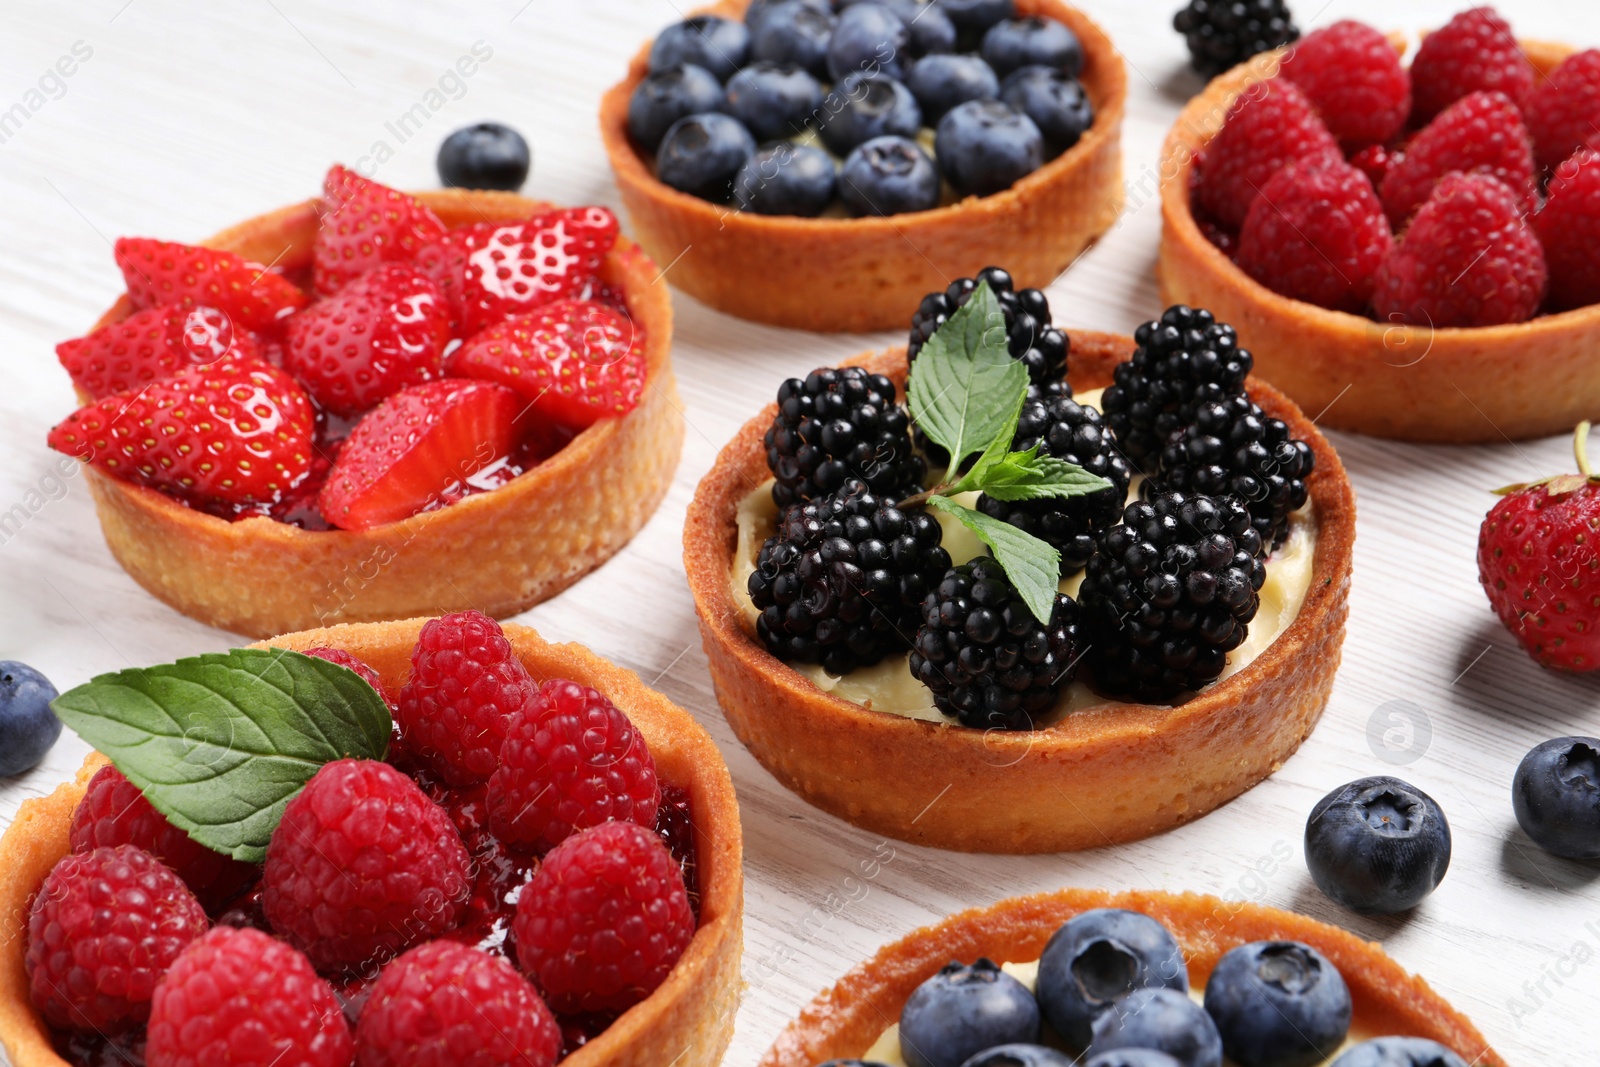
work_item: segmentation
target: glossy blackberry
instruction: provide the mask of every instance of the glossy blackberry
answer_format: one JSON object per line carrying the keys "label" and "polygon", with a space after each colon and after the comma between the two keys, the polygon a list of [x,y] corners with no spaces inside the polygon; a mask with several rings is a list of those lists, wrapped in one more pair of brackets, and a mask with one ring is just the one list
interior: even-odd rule
{"label": "glossy blackberry", "polygon": [[1136,350],[1129,361],[1116,367],[1113,385],[1104,391],[1101,408],[1124,453],[1140,472],[1150,474],[1165,444],[1193,421],[1200,405],[1244,394],[1244,382],[1254,363],[1249,351],[1239,348],[1233,327],[1217,323],[1210,312],[1179,305],[1168,308],[1158,320],[1145,323],[1135,332]]}
{"label": "glossy blackberry", "polygon": [[779,518],[777,532],[764,543],[747,586],[755,606],[761,610],[757,632],[772,653],[787,662],[817,663],[839,676],[909,648],[923,600],[950,566],[950,557],[941,545],[942,529],[933,517],[923,510],[902,511],[877,496],[861,480],[851,479],[835,494],[784,509]]}
{"label": "glossy blackberry", "polygon": [[921,348],[958,308],[965,304],[979,283],[987,280],[1005,316],[1009,350],[1012,356],[1027,365],[1031,382],[1038,384],[1063,378],[1070,346],[1067,333],[1051,325],[1051,314],[1047,298],[1041,290],[1029,288],[1017,290],[1009,273],[998,267],[983,268],[974,278],[958,278],[945,291],[925,295],[913,318],[908,345],[908,358],[914,359]]}
{"label": "glossy blackberry", "polygon": [[1193,0],[1174,16],[1173,27],[1185,37],[1193,68],[1208,79],[1256,55],[1296,41],[1301,34],[1287,5],[1281,0]]}
{"label": "glossy blackberry", "polygon": [[764,438],[769,468],[776,479],[772,497],[781,508],[839,491],[851,477],[863,480],[874,493],[890,496],[915,492],[926,469],[923,460],[912,450],[909,413],[896,403],[896,386],[887,378],[856,367],[820,368],[804,379],[788,379],[777,394],[778,413]]}
{"label": "glossy blackberry", "polygon": [[1077,465],[1112,482],[1111,489],[1071,498],[1005,502],[983,495],[978,502],[979,510],[1043,539],[1061,551],[1063,575],[1083,569],[1094,550],[1096,533],[1116,524],[1124,508],[1132,473],[1099,413],[1060,395],[1025,401],[1012,448],[1021,452],[1038,445],[1040,452]]}
{"label": "glossy blackberry", "polygon": [[1216,680],[1226,666],[1226,654],[1241,645],[1259,606],[1259,591],[1265,579],[1261,540],[1245,502],[1237,498],[1170,493],[1128,504],[1121,523],[1104,533],[1089,563],[1079,594],[1081,627],[1097,690],[1104,694],[1148,703],[1167,702]]}
{"label": "glossy blackberry", "polygon": [[1049,627],[1039,623],[1011,584],[998,562],[988,557],[982,557],[948,571],[922,604],[921,626],[916,633],[910,658],[911,673],[932,691],[937,709],[970,728],[1028,730],[1051,708],[1062,688],[1072,680],[1078,657],[1077,606],[1070,597],[1058,594]]}

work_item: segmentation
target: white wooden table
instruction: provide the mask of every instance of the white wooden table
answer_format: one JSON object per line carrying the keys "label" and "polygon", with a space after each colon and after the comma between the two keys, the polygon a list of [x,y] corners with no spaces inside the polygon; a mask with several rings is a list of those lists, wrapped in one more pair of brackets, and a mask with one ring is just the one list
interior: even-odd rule
{"label": "white wooden table", "polygon": [[[693,488],[720,446],[785,377],[895,339],[789,333],[730,319],[679,296],[674,358],[691,428],[675,487],[654,520],[617,559],[564,595],[520,618],[555,639],[579,641],[634,670],[696,715],[722,746],[741,795],[747,854],[746,991],[728,1064],[751,1065],[803,1002],[881,944],[963,906],[1066,885],[1200,890],[1302,910],[1375,939],[1467,1012],[1512,1063],[1596,1063],[1591,1021],[1600,982],[1600,870],[1541,854],[1515,829],[1508,788],[1517,760],[1537,741],[1568,732],[1600,733],[1600,680],[1554,676],[1532,665],[1494,619],[1477,585],[1473,549],[1490,487],[1570,467],[1566,440],[1475,448],[1414,447],[1334,434],[1361,501],[1355,589],[1343,669],[1322,727],[1275,778],[1201,822],[1144,843],[1076,855],[987,859],[886,844],[808,806],[778,785],[734,740],[713,700],[680,559],[680,531]],[[393,155],[374,176],[402,188],[434,186],[433,151],[449,129],[487,117],[522,129],[536,150],[532,193],[562,202],[618,204],[595,124],[596,101],[643,39],[680,16],[673,0],[499,0],[483,4],[278,0],[203,5],[165,0],[6,0],[0,18],[0,291],[0,514],[22,504],[28,521],[0,532],[0,656],[34,663],[64,689],[100,672],[229,647],[239,640],[179,616],[138,589],[107,554],[81,477],[60,478],[44,434],[73,402],[51,346],[83,331],[121,288],[109,241],[128,233],[194,241],[240,218],[313,194],[332,160],[353,164],[383,143]],[[1153,187],[1159,139],[1197,83],[1182,70],[1182,42],[1168,27],[1175,0],[1080,0],[1125,52],[1131,89],[1125,143],[1130,205],[1122,223],[1049,292],[1058,323],[1126,332],[1161,310],[1152,274],[1160,222]],[[1330,787],[1372,773],[1398,773],[1435,795],[1452,819],[1456,858],[1444,886],[1410,918],[1366,921],[1320,898],[1304,869],[1300,838],[1308,809]],[[1466,0],[1298,0],[1302,25],[1353,17],[1412,30],[1441,23]],[[1579,0],[1514,5],[1519,34],[1600,45],[1600,9]],[[0,784],[0,819],[73,772],[85,748],[69,734],[37,771]],[[1422,725],[1399,767],[1375,754],[1395,700]],[[446,73],[475,46],[493,50],[469,80]],[[417,103],[441,105],[405,138],[395,128]],[[863,893],[845,883],[872,856],[886,861]],[[46,74],[76,52],[68,79]]]}

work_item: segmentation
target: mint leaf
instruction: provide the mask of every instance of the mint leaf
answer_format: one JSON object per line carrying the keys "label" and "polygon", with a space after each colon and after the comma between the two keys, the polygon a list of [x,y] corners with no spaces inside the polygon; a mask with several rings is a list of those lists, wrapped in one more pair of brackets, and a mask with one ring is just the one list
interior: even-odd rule
{"label": "mint leaf", "polygon": [[1006,522],[965,507],[945,496],[935,495],[928,500],[930,505],[956,518],[989,547],[1035,618],[1047,625],[1052,614],[1060,579],[1060,553],[1054,547]]}
{"label": "mint leaf", "polygon": [[1025,452],[1011,452],[987,467],[976,485],[972,486],[1001,501],[1017,501],[1081,496],[1112,488],[1112,483],[1074,464],[1039,452],[1037,446]]}
{"label": "mint leaf", "polygon": [[393,725],[387,708],[378,693],[349,668],[283,649],[237,649],[181,660],[175,663],[102,675],[58,697],[52,705],[58,716],[117,766],[168,819],[204,846],[247,862],[259,862],[288,802],[324,764],[344,757],[383,759]]}
{"label": "mint leaf", "polygon": [[1021,413],[1026,401],[1026,385],[1023,392],[1018,394],[1012,410],[1006,421],[972,466],[948,492],[952,494],[980,490],[989,470],[1007,456],[1015,436]]}
{"label": "mint leaf", "polygon": [[1008,353],[1003,313],[987,283],[980,283],[969,299],[924,345],[911,366],[907,392],[912,417],[927,436],[951,454],[950,469],[955,472],[972,453],[986,450],[1001,434],[1026,393],[1028,377],[1025,367]]}

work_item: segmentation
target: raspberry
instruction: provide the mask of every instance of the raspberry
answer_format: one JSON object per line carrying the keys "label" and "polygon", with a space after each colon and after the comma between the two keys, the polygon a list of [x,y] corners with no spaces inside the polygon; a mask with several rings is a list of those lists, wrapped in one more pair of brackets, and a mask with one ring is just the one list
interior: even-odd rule
{"label": "raspberry", "polygon": [[1539,162],[1546,168],[1555,169],[1600,129],[1600,50],[1591,49],[1570,56],[1533,90],[1527,101],[1525,116],[1538,153]]}
{"label": "raspberry", "polygon": [[551,852],[520,895],[514,927],[518,960],[557,1012],[622,1011],[648,996],[666,977],[694,935],[695,926],[679,864],[655,833],[631,823],[611,822],[574,834]]}
{"label": "raspberry", "polygon": [[390,958],[415,943],[436,937],[453,927],[471,887],[468,853],[447,814],[398,770],[377,761],[342,760],[325,765],[287,806],[268,847],[263,880],[263,909],[272,928],[305,953],[320,970],[334,972]]}
{"label": "raspberry", "polygon": [[1411,82],[1394,45],[1381,32],[1355,20],[1343,20],[1311,33],[1291,48],[1282,61],[1279,74],[1300,87],[1337,139],[1347,146],[1385,143],[1401,131],[1411,110]]}
{"label": "raspberry", "polygon": [[1375,189],[1379,188],[1389,169],[1404,156],[1402,152],[1389,146],[1373,144],[1362,149],[1349,157],[1349,163],[1366,174]]}
{"label": "raspberry", "polygon": [[1519,198],[1501,182],[1489,176],[1452,174],[1441,180],[1379,272],[1373,300],[1376,315],[1383,320],[1440,328],[1485,326],[1523,322],[1534,316],[1543,300],[1547,283],[1547,272],[1540,245],[1523,217]]}
{"label": "raspberry", "polygon": [[1232,106],[1222,128],[1206,148],[1197,165],[1195,190],[1200,206],[1224,226],[1237,231],[1260,188],[1282,166],[1295,160],[1317,156],[1343,157],[1334,138],[1302,91],[1292,82],[1278,79],[1258,83],[1239,96]]}
{"label": "raspberry", "polygon": [[114,1032],[143,1022],[149,1015],[152,995],[161,977],[188,945],[207,931],[207,920],[203,909],[178,876],[148,853],[129,844],[66,856],[49,872],[30,909],[26,961],[33,1002],[43,1017],[55,1027]]}
{"label": "raspberry", "polygon": [[74,816],[69,838],[74,853],[87,853],[97,848],[131,845],[147,852],[173,870],[208,911],[213,913],[257,877],[257,869],[199,844],[155,809],[141,791],[113,766],[106,765],[94,775]]}
{"label": "raspberry", "polygon": [[1535,167],[1531,142],[1515,104],[1502,93],[1475,92],[1453,103],[1410,141],[1403,157],[1390,167],[1381,187],[1383,203],[1392,226],[1400,229],[1431,193],[1440,178],[1451,172],[1490,174],[1521,196],[1523,210],[1530,212],[1537,202]]}
{"label": "raspberry", "polygon": [[496,1067],[511,1063],[521,1067],[552,1067],[561,1052],[561,1032],[553,1016],[533,987],[503,958],[455,942],[439,941],[414,948],[384,968],[363,1010],[356,1032],[356,1061],[359,1067]]}
{"label": "raspberry", "polygon": [[564,679],[545,680],[536,698],[512,718],[500,754],[500,765],[490,780],[488,795],[490,825],[494,835],[507,844],[547,851],[576,831],[615,819],[652,827],[660,797],[654,764],[645,742],[624,713],[598,691]]}
{"label": "raspberry", "polygon": [[257,930],[218,927],[190,947],[174,964],[156,989],[145,1056],[148,1067],[349,1067],[353,1043],[338,1000],[329,985],[317,976],[307,959],[291,947]]}
{"label": "raspberry", "polygon": [[1239,266],[1264,286],[1289,298],[1352,313],[1362,312],[1370,301],[1376,273],[1391,249],[1392,234],[1381,204],[1368,178],[1353,166],[1337,161],[1316,159],[1290,164],[1275,174],[1252,205],[1241,230],[1237,260]]}
{"label": "raspberry", "polygon": [[1586,147],[1578,151],[1558,168],[1549,185],[1549,199],[1534,220],[1534,227],[1543,247],[1549,271],[1552,301],[1558,308],[1574,308],[1600,302],[1600,263],[1593,250],[1600,245],[1600,151]]}
{"label": "raspberry", "polygon": [[305,650],[305,655],[321,659],[347,668],[353,671],[376,690],[393,712],[396,702],[379,675],[372,667],[344,650],[326,647],[320,647]]}
{"label": "raspberry", "polygon": [[510,716],[524,707],[536,694],[536,685],[516,656],[497,621],[471,610],[428,621],[422,630],[412,657],[412,675],[401,691],[396,717],[411,757],[455,786],[486,782],[496,767]]}
{"label": "raspberry", "polygon": [[1508,23],[1491,6],[1462,11],[1439,30],[1424,37],[1411,66],[1413,105],[1411,120],[1414,126],[1424,125],[1455,101],[1476,91],[1499,91],[1520,107],[1527,99],[1534,82],[1534,70],[1517,43]]}

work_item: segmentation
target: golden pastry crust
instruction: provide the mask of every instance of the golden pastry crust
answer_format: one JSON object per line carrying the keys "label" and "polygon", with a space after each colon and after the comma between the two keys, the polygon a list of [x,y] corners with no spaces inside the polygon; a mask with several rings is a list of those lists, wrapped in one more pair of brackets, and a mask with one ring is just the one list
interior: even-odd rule
{"label": "golden pastry crust", "polygon": [[[550,644],[529,627],[506,625],[507,637],[534,678],[565,677],[602,691],[627,714],[645,739],[663,781],[688,789],[694,816],[701,912],[698,930],[673,972],[651,996],[622,1015],[607,1031],[562,1061],[566,1067],[716,1067],[729,1044],[740,990],[743,891],[740,817],[731,777],[712,739],[689,714],[643,684],[638,677],[576,644]],[[93,752],[74,782],[63,784],[47,797],[25,802],[0,843],[0,1038],[15,1067],[69,1067],[51,1047],[49,1034],[31,1004],[24,965],[28,911],[36,890],[55,863],[68,853],[70,822],[89,780],[106,760]],[[425,618],[378,624],[351,624],[287,635],[261,644],[301,651],[321,646],[343,649],[372,666],[389,686],[397,689],[409,675],[411,654]]]}
{"label": "golden pastry crust", "polygon": [[[624,80],[605,93],[600,110],[601,132],[637,241],[666,268],[673,285],[706,304],[741,318],[815,332],[903,329],[922,296],[993,263],[1003,264],[1021,286],[1042,287],[1054,279],[1117,220],[1124,200],[1120,140],[1127,90],[1124,61],[1104,32],[1080,12],[1060,0],[1017,0],[1018,14],[1047,16],[1070,26],[1082,44],[1086,63],[1081,78],[1096,112],[1094,124],[1077,145],[1003,192],[926,211],[883,218],[819,219],[761,216],[680,193],[658,181],[626,132],[630,94],[647,73],[648,44],[635,57]],[[749,0],[725,0],[705,11],[739,18]]]}
{"label": "golden pastry crust", "polygon": [[[1204,236],[1191,213],[1190,184],[1194,160],[1220,129],[1231,102],[1248,86],[1274,74],[1282,54],[1271,52],[1218,77],[1186,106],[1166,139],[1160,176],[1163,224],[1158,272],[1163,301],[1204,307],[1236,327],[1242,345],[1254,352],[1256,369],[1327,426],[1385,437],[1418,441],[1465,443],[1521,439],[1567,432],[1600,409],[1600,367],[1592,357],[1600,335],[1600,307],[1589,307],[1506,326],[1432,330],[1376,321],[1282,297],[1251,279]],[[1566,45],[1524,41],[1523,51],[1544,75],[1573,51]]]}
{"label": "golden pastry crust", "polygon": [[[620,419],[603,420],[578,435],[558,454],[500,489],[368,531],[307,531],[262,517],[232,523],[186,507],[161,493],[84,469],[108,546],[129,574],[155,596],[184,614],[219,628],[258,637],[340,622],[379,621],[475,608],[498,618],[513,615],[555,595],[614,555],[644,525],[666,494],[681,452],[684,426],[669,358],[673,318],[668,291],[644,252],[624,237],[604,263],[603,276],[626,293],[630,313],[646,330],[648,385],[638,408]],[[308,267],[318,222],[313,200],[247,220],[204,243],[294,271]],[[522,219],[549,205],[507,193],[449,190],[414,193],[451,227],[478,222]],[[125,317],[131,310],[125,295],[96,326]]]}
{"label": "golden pastry crust", "polygon": [[[980,731],[873,711],[818,689],[810,680],[768,653],[731,596],[730,577],[739,501],[768,478],[762,440],[776,407],[770,406],[742,428],[698,487],[684,531],[685,562],[718,700],[736,735],[781,782],[813,804],[861,827],[917,844],[972,852],[1033,853],[1081,849],[1139,839],[1191,821],[1239,795],[1278,769],[1312,731],[1325,707],[1339,661],[1348,607],[1355,522],[1354,494],[1334,449],[1296,407],[1268,384],[1251,379],[1251,397],[1313,448],[1317,468],[1308,483],[1318,522],[1311,586],[1297,618],[1257,660],[1176,709],[1108,702],[1070,715],[1050,727],[1032,732]],[[1109,385],[1113,366],[1129,357],[1134,343],[1128,337],[1072,332],[1069,365],[1073,385],[1081,391]],[[903,384],[907,370],[903,347],[854,360]]]}
{"label": "golden pastry crust", "polygon": [[1002,963],[1037,961],[1049,937],[1063,922],[1094,908],[1120,908],[1146,913],[1170,929],[1186,954],[1191,985],[1203,985],[1223,953],[1247,942],[1277,939],[1297,940],[1318,949],[1339,969],[1352,994],[1355,1030],[1363,1033],[1425,1037],[1440,1042],[1479,1067],[1506,1067],[1476,1028],[1420,979],[1407,973],[1374,943],[1295,913],[1203,895],[1071,889],[1009,899],[992,906],[965,911],[889,945],[818,996],[782,1034],[760,1062],[760,1067],[811,1067],[832,1057],[860,1056],[897,1017],[913,990],[952,959],[971,961],[983,955]]}

